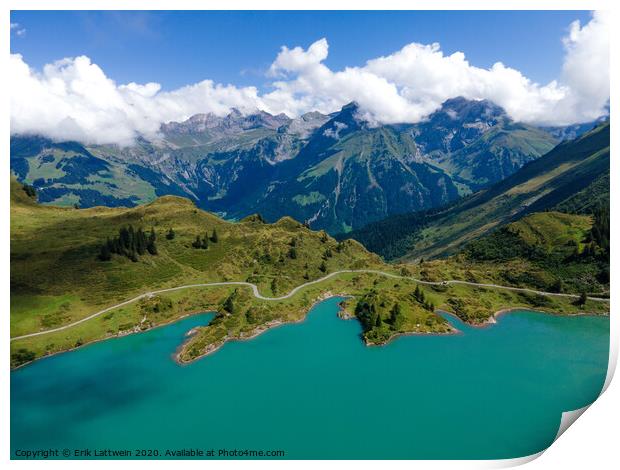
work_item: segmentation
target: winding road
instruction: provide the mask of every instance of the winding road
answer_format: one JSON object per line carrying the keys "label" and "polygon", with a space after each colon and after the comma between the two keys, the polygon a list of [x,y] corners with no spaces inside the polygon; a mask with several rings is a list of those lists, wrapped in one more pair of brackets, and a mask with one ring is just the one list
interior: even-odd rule
{"label": "winding road", "polygon": [[[347,273],[374,274],[396,279],[404,279],[425,285],[451,285],[458,284],[476,287],[490,288],[531,293],[541,295],[574,298],[579,298],[580,295],[539,291],[533,289],[512,287],[493,284],[488,284],[457,280],[435,281],[423,281],[410,276],[403,276],[376,270],[359,269],[361,270],[342,270],[333,272],[318,279],[304,283],[292,289],[288,294],[278,297],[266,297],[260,294],[257,286],[252,283],[241,281],[233,281],[193,284],[186,285],[147,292],[128,300],[104,309],[72,323],[56,328],[10,338],[13,341],[42,335],[64,330],[93,319],[112,310],[119,308],[145,298],[162,293],[192,288],[226,286],[238,285],[250,287],[255,297],[261,300],[270,301],[280,301],[290,298],[306,287],[322,282],[338,275]],[[603,302],[609,302],[609,298],[588,297],[588,300]]]}

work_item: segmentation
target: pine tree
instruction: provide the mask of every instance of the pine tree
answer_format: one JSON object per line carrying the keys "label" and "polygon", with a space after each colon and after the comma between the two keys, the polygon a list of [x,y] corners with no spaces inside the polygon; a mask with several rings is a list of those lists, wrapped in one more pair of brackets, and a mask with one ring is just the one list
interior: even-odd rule
{"label": "pine tree", "polygon": [[202,246],[202,241],[199,235],[197,235],[195,240],[192,244],[193,247],[197,249],[201,248]]}
{"label": "pine tree", "polygon": [[175,237],[175,233],[173,229],[171,228],[170,228],[166,235],[166,238],[169,240],[173,240]]}
{"label": "pine tree", "polygon": [[390,315],[390,323],[395,326],[401,313],[401,308],[399,304],[395,303],[391,310]]}
{"label": "pine tree", "polygon": [[156,234],[154,228],[152,228],[150,233],[149,236],[146,247],[147,251],[152,255],[156,255],[159,253],[158,252],[156,244]]}
{"label": "pine tree", "polygon": [[218,243],[218,236],[215,228],[214,227],[211,237],[211,241],[214,243]]}
{"label": "pine tree", "polygon": [[294,246],[291,246],[288,253],[289,258],[294,259],[298,258],[297,257],[297,254],[296,249]]}
{"label": "pine tree", "polygon": [[124,254],[128,251],[130,246],[129,237],[129,232],[127,228],[126,227],[122,227],[119,231],[119,254]]}
{"label": "pine tree", "polygon": [[120,241],[121,240],[117,237],[115,237],[112,242],[113,246],[112,252],[120,255],[122,254],[122,249]]}
{"label": "pine tree", "polygon": [[128,250],[133,253],[134,257],[136,250],[135,233],[134,229],[132,225],[129,225],[128,230]]}
{"label": "pine tree", "polygon": [[109,238],[106,244],[105,244],[101,246],[99,256],[98,256],[100,261],[110,261],[112,257],[109,245]]}
{"label": "pine tree", "polygon": [[327,267],[324,261],[323,260],[319,266],[319,270],[324,273],[326,272],[327,268]]}
{"label": "pine tree", "polygon": [[140,256],[145,254],[146,250],[146,237],[144,233],[141,228],[139,228],[136,234],[136,250],[138,254]]}
{"label": "pine tree", "polygon": [[580,295],[578,302],[578,303],[580,306],[584,306],[586,304],[587,300],[587,294],[584,292],[583,291]]}
{"label": "pine tree", "polygon": [[223,305],[223,309],[229,313],[233,314],[234,310],[234,304],[233,299],[234,293],[229,296],[228,296]]}
{"label": "pine tree", "polygon": [[419,301],[420,297],[421,289],[420,291],[419,285],[416,285],[416,287],[414,291],[413,296],[416,301]]}
{"label": "pine tree", "polygon": [[382,325],[382,320],[380,315],[378,314],[376,318],[375,326],[377,327],[381,327]]}
{"label": "pine tree", "polygon": [[204,249],[208,249],[208,239],[209,241],[208,233],[206,233],[204,238],[202,239],[201,248]]}

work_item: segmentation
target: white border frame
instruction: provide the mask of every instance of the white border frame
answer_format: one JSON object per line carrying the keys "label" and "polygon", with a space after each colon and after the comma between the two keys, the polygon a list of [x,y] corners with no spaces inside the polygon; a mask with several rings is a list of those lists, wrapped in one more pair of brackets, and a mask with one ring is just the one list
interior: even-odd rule
{"label": "white border frame", "polygon": [[[463,1],[453,0],[384,0],[380,1],[360,0],[353,2],[330,0],[300,0],[296,1],[262,0],[258,4],[249,0],[109,0],[11,0],[5,0],[0,8],[2,62],[7,63],[10,51],[10,10],[287,10],[343,10],[348,9],[379,10],[607,10],[612,14],[611,49],[615,50],[618,37],[618,13],[620,1],[604,0],[506,0],[502,1],[478,0]],[[611,382],[617,364],[619,322],[615,315],[610,315],[610,355],[608,373],[603,394],[591,406],[575,426],[571,426],[549,449],[539,454],[517,459],[490,461],[382,461],[379,465],[395,468],[498,468],[513,466],[536,460],[530,464],[530,468],[582,468],[587,465],[597,469],[616,467],[620,461],[616,452],[617,440],[617,425],[614,419],[620,415],[620,385]],[[10,168],[8,163],[10,130],[9,95],[6,76],[0,76],[0,105],[5,111],[0,115],[2,154],[5,161],[2,167],[4,184],[0,184],[4,214],[2,221],[2,268],[1,272],[3,312],[0,356],[5,358],[5,367],[0,367],[1,388],[0,459],[17,468],[30,468],[40,464],[53,469],[82,468],[85,464],[80,461],[49,461],[45,464],[29,461],[10,461],[10,416],[9,412],[10,394],[10,371],[7,363],[10,352],[9,328],[10,296],[10,250],[9,227],[9,182]],[[292,465],[302,468],[313,468],[317,464],[312,461],[197,461],[185,461],[184,466],[203,469],[205,465],[226,468],[236,468],[250,465],[255,468],[287,468]],[[615,249],[619,240],[616,219],[612,217],[611,277],[613,281],[620,270],[613,267],[617,265],[619,250]],[[115,461],[114,465],[142,468],[169,468],[171,461]],[[611,109],[618,109],[618,96],[613,85],[617,80],[616,70],[620,70],[618,55],[611,54]],[[319,465],[331,468],[353,465],[352,461],[324,461]],[[612,156],[611,163],[612,181],[618,181],[619,166]],[[369,461],[355,461],[355,467],[376,467],[379,462]],[[104,468],[110,465],[110,461],[92,461],[89,466]],[[618,196],[613,192],[611,206],[616,208]],[[612,282],[611,292],[615,300],[617,283]],[[562,422],[571,420],[571,413],[565,413]],[[611,145],[614,149],[617,141],[612,131]],[[0,70],[8,70],[6,64]]]}

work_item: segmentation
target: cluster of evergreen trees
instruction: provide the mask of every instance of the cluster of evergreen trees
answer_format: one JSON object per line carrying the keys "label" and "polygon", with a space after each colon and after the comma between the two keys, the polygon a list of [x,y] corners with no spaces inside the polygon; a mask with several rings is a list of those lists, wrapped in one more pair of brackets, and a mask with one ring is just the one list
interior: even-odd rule
{"label": "cluster of evergreen trees", "polygon": [[133,225],[120,228],[118,235],[112,239],[108,238],[105,243],[101,246],[98,258],[102,261],[110,261],[113,254],[124,256],[134,262],[138,261],[139,257],[145,254],[156,255],[158,254],[156,243],[156,235],[153,227],[148,235],[140,228],[134,230]]}
{"label": "cluster of evergreen trees", "polygon": [[[372,330],[374,328],[380,328],[383,326],[384,322],[378,310],[374,301],[366,299],[361,299],[357,304],[355,310],[355,314],[361,323],[365,332]],[[393,330],[399,330],[405,320],[405,316],[399,303],[395,302],[391,309],[389,318],[385,322],[391,326]]]}
{"label": "cluster of evergreen trees", "polygon": [[208,231],[206,231],[204,237],[197,235],[195,240],[192,243],[192,247],[196,249],[208,249],[209,240],[213,243],[217,243],[219,241],[216,229],[213,229],[211,236],[208,235]]}
{"label": "cluster of evergreen trees", "polygon": [[609,206],[599,206],[593,212],[593,224],[585,239],[583,241],[584,244],[583,249],[579,250],[579,243],[575,242],[570,245],[574,247],[571,259],[576,260],[586,258],[594,258],[609,263],[610,247],[610,217]]}
{"label": "cluster of evergreen trees", "polygon": [[420,231],[430,223],[438,219],[449,206],[443,206],[439,208],[389,216],[382,220],[370,223],[363,227],[354,231],[335,235],[336,240],[342,240],[350,238],[357,240],[370,251],[378,254],[387,260],[395,259],[407,253],[410,249]]}
{"label": "cluster of evergreen trees", "polygon": [[289,246],[288,257],[291,259],[297,259],[297,249],[296,251],[297,242],[296,238],[292,238],[290,242],[289,241]]}
{"label": "cluster of evergreen trees", "polygon": [[425,297],[424,290],[420,289],[419,285],[416,285],[416,289],[414,291],[411,295],[413,299],[419,303],[424,308],[429,311],[433,312],[435,308],[432,302]]}
{"label": "cluster of evergreen trees", "polygon": [[380,327],[382,324],[382,319],[378,313],[374,302],[369,302],[363,299],[361,299],[357,304],[355,310],[355,314],[361,323],[365,332],[369,331],[375,327]]}
{"label": "cluster of evergreen trees", "polygon": [[236,288],[225,300],[222,305],[223,310],[228,313],[231,314],[235,312],[235,301],[238,295],[238,292]]}
{"label": "cluster of evergreen trees", "polygon": [[405,318],[399,303],[395,303],[392,308],[390,312],[390,323],[395,330],[399,330],[404,322]]}
{"label": "cluster of evergreen trees", "polygon": [[596,243],[607,257],[609,256],[610,248],[610,210],[609,206],[603,206],[598,208],[594,212],[594,221],[589,236],[592,242]]}

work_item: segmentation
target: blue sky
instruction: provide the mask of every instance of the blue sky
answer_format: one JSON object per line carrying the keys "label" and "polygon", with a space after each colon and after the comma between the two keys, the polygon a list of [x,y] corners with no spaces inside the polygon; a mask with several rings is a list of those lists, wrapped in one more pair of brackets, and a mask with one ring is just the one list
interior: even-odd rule
{"label": "blue sky", "polygon": [[559,76],[563,58],[562,37],[566,35],[569,24],[578,19],[585,24],[591,16],[589,12],[291,12],[39,12],[13,11],[10,20],[26,30],[25,34],[11,37],[11,52],[22,54],[29,65],[38,68],[60,58],[87,55],[105,71],[106,75],[119,83],[157,81],[167,90],[208,78],[218,82],[240,86],[255,85],[261,89],[270,81],[263,75],[283,45],[307,47],[316,40],[326,36],[330,47],[325,64],[333,70],[364,64],[366,60],[391,53],[412,42],[428,43],[439,42],[446,54],[462,50],[472,65],[486,68],[499,60],[535,81],[544,84]]}
{"label": "blue sky", "polygon": [[310,111],[333,113],[352,100],[358,102],[362,116],[370,122],[386,124],[419,122],[439,108],[445,100],[459,96],[474,100],[487,99],[502,107],[513,120],[539,125],[564,125],[591,121],[607,113],[609,97],[609,32],[612,17],[605,12],[198,12],[15,12],[11,13],[11,125],[13,132],[42,134],[60,140],[77,140],[98,143],[132,143],[136,135],[155,137],[162,123],[184,120],[195,114],[210,112],[223,117],[235,108],[248,115],[258,110],[295,117]]}

